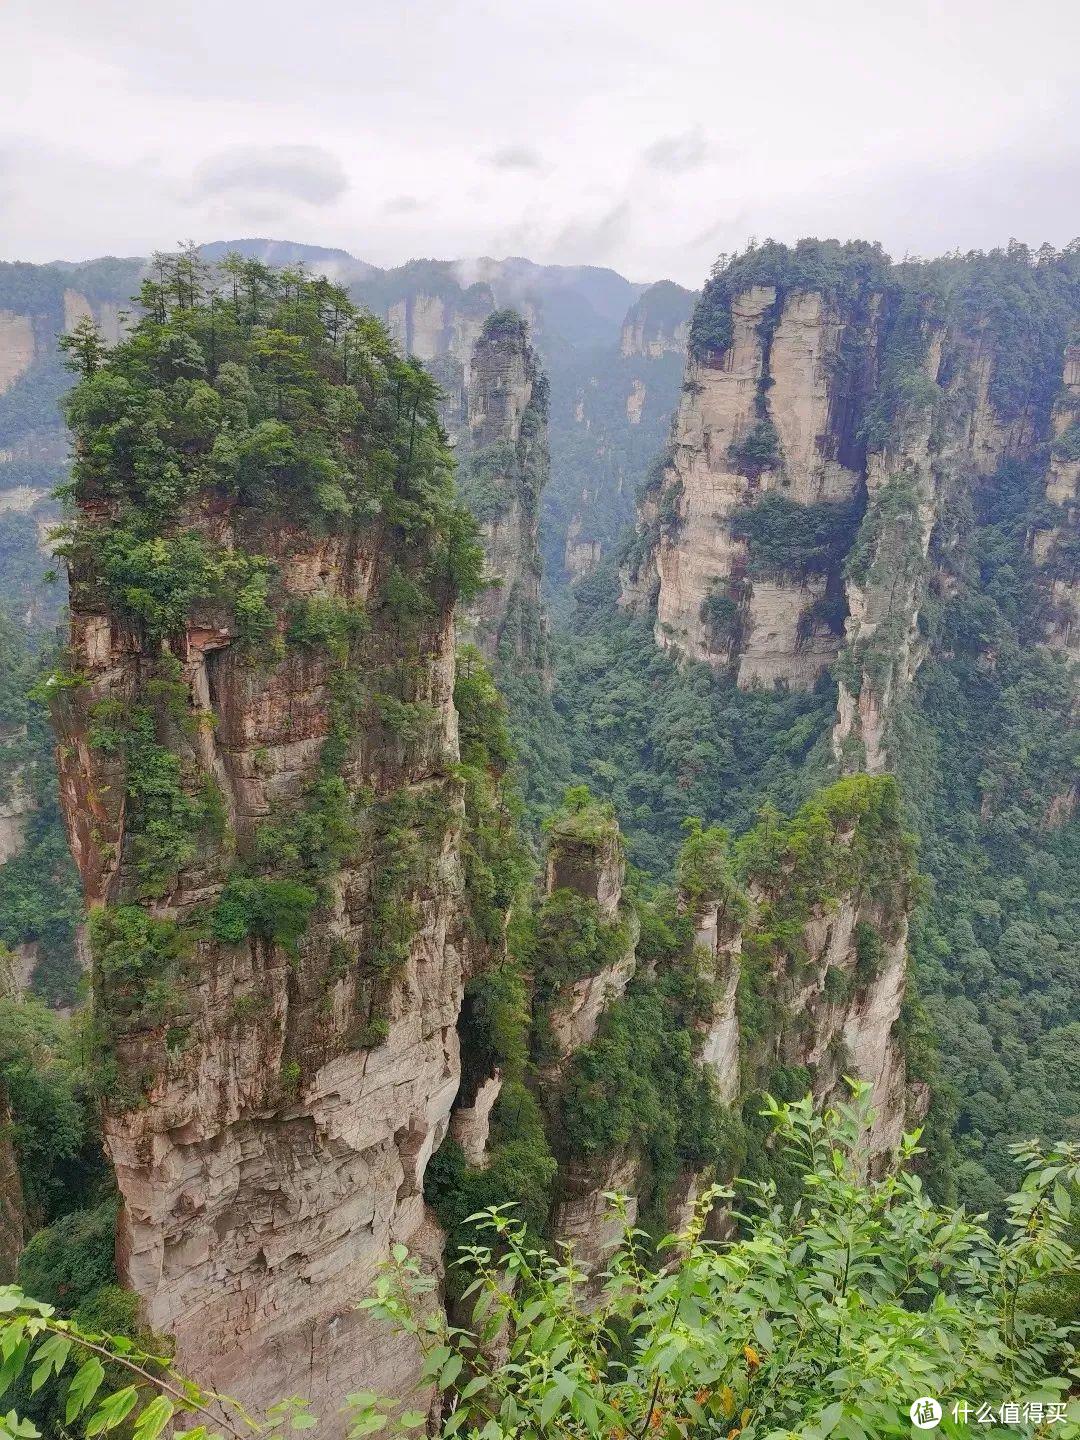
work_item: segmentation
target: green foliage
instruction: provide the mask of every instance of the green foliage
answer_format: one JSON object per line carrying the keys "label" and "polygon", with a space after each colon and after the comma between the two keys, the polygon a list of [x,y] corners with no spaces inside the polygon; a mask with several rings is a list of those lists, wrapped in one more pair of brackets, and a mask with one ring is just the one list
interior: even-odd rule
{"label": "green foliage", "polygon": [[[510,1203],[520,1207],[525,1221],[537,1235],[545,1232],[558,1165],[548,1145],[539,1104],[529,1089],[518,1079],[506,1079],[491,1114],[486,1163],[482,1168],[469,1166],[460,1145],[449,1138],[432,1158],[425,1176],[425,1196],[448,1235],[447,1254],[456,1258],[473,1236],[468,1221],[479,1209]],[[450,1270],[451,1289],[459,1290],[457,1270]]]}
{"label": "green foliage", "polygon": [[193,795],[194,776],[186,775],[182,757],[158,736],[170,734],[168,719],[161,704],[139,704],[121,714],[115,702],[101,702],[91,714],[90,742],[105,751],[122,745],[125,762],[125,783],[132,806],[126,819],[140,895],[150,897],[165,893],[181,870],[199,854],[200,841],[220,820],[214,792],[204,786]]}
{"label": "green foliage", "polygon": [[717,364],[732,342],[733,332],[731,305],[735,296],[757,286],[775,287],[779,299],[791,292],[822,291],[829,295],[850,298],[881,283],[890,262],[880,246],[856,240],[843,245],[834,240],[803,239],[793,248],[768,239],[760,245],[751,244],[742,254],[719,257],[695,309],[690,330],[689,351],[698,363]]}
{"label": "green foliage", "polygon": [[198,495],[218,495],[259,516],[300,517],[310,527],[329,531],[371,522],[376,515],[408,542],[423,540],[419,555],[430,583],[468,586],[479,581],[479,563],[467,516],[454,499],[449,457],[438,425],[434,384],[418,366],[397,356],[383,328],[330,283],[233,257],[212,273],[190,252],[158,257],[139,298],[143,313],[126,337],[88,370],[69,398],[68,415],[77,440],[72,489],[78,501],[112,500],[115,519],[82,521],[67,544],[83,580],[104,584],[112,603],[155,636],[181,625],[194,603],[232,597],[240,612],[240,628],[254,640],[263,628],[264,560],[239,549],[220,555],[195,531],[180,525],[185,506]]}
{"label": "green foliage", "polygon": [[95,1002],[98,1014],[104,1018],[108,1032],[115,1034],[146,1025],[160,1024],[174,1016],[179,1000],[179,985],[183,962],[192,950],[192,936],[176,921],[154,917],[138,905],[103,906],[90,912],[89,931],[96,976]]}
{"label": "green foliage", "polygon": [[363,602],[345,600],[330,596],[310,596],[293,602],[286,637],[287,641],[302,648],[325,649],[337,660],[343,661],[347,658],[353,641],[367,634],[370,626]]}
{"label": "green foliage", "polygon": [[860,504],[848,501],[824,501],[803,505],[776,491],[768,491],[753,505],[737,510],[731,518],[732,533],[748,545],[748,574],[758,578],[827,574],[835,571],[851,544],[860,516]]}
{"label": "green foliage", "polygon": [[[1075,1433],[1077,1417],[1058,1369],[1069,1362],[1069,1332],[1030,1307],[1051,1281],[1076,1275],[1077,1258],[1067,1239],[1071,1199],[1080,1181],[1076,1148],[1022,1146],[1023,1187],[1009,1202],[1006,1234],[998,1240],[962,1212],[935,1209],[906,1168],[868,1182],[863,1171],[868,1114],[863,1086],[854,1105],[815,1115],[808,1099],[784,1104],[766,1096],[765,1110],[801,1184],[792,1207],[779,1206],[774,1185],[745,1184],[747,1236],[721,1248],[702,1241],[710,1207],[733,1192],[720,1186],[706,1190],[687,1229],[660,1242],[671,1261],[659,1270],[648,1265],[641,1232],[628,1225],[598,1284],[568,1257],[545,1253],[523,1217],[498,1201],[473,1218],[477,1228],[459,1263],[460,1307],[471,1299],[471,1329],[453,1325],[429,1297],[434,1281],[400,1245],[362,1308],[406,1335],[425,1357],[417,1391],[426,1405],[432,1386],[447,1398],[439,1435],[483,1435],[491,1440],[548,1432],[557,1413],[560,1433],[571,1439],[656,1432],[698,1440],[736,1430],[746,1439],[908,1437],[910,1397],[933,1394],[945,1407],[1004,1395],[1061,1412],[1063,1438]],[[316,1423],[302,1400],[292,1397],[251,1418],[226,1396],[209,1396],[139,1344],[88,1331],[12,1286],[0,1295],[0,1343],[10,1358],[0,1378],[5,1389],[27,1372],[48,1396],[67,1380],[66,1424],[88,1414],[90,1432],[136,1417],[136,1440],[156,1440],[172,1417],[195,1422],[188,1440],[210,1440],[210,1432],[238,1440],[255,1424],[304,1430]],[[411,1433],[424,1424],[426,1409],[402,1411],[363,1391],[345,1401],[350,1435]],[[459,1149],[447,1146],[435,1162],[458,1209],[435,1204],[456,1234],[468,1187],[477,1201],[502,1189],[497,1171],[469,1171]],[[532,1189],[506,1158],[510,1190],[543,1191],[531,1148],[519,1157],[532,1171]],[[4,1422],[9,1434],[33,1436],[14,1409]],[[904,1139],[903,1160],[917,1156],[918,1133]],[[529,1141],[531,1122],[519,1112],[513,1126]]]}
{"label": "green foliage", "polygon": [[487,945],[497,949],[509,916],[521,902],[533,867],[519,827],[520,804],[507,772],[514,754],[507,726],[507,707],[477,649],[467,646],[458,657],[454,697],[458,714],[461,761],[460,772],[464,785],[465,826],[461,844],[469,918],[474,934]]}
{"label": "green foliage", "polygon": [[375,971],[388,975],[398,974],[406,961],[417,926],[415,891],[432,870],[452,818],[442,784],[422,790],[404,787],[372,806],[371,835],[374,869],[372,888],[371,939],[366,958]]}
{"label": "green foliage", "polygon": [[777,470],[781,468],[783,459],[779,436],[771,419],[767,417],[758,420],[746,434],[731,443],[728,450],[728,460],[735,472],[757,480],[766,470]]}
{"label": "green foliage", "polygon": [[1080,419],[1073,419],[1056,439],[1053,444],[1052,451],[1054,458],[1065,463],[1071,463],[1080,460]]}
{"label": "green foliage", "polygon": [[679,1011],[689,976],[684,970],[668,969],[659,981],[636,980],[625,998],[606,1008],[595,1040],[572,1055],[565,1074],[556,1129],[560,1149],[568,1158],[586,1161],[623,1154],[642,1154],[649,1163],[641,1194],[643,1222],[663,1233],[666,1200],[680,1173],[708,1169],[729,1180],[740,1160],[737,1123],[718,1102],[712,1071],[695,1057],[695,1038]]}
{"label": "green foliage", "polygon": [[307,928],[311,914],[318,901],[318,895],[311,887],[293,880],[233,875],[224,888],[210,917],[210,930],[215,939],[234,946],[252,936],[273,942],[294,953]]}
{"label": "green foliage", "polygon": [[729,858],[729,835],[721,826],[704,826],[699,818],[689,818],[682,823],[686,838],[680,851],[676,868],[676,879],[679,891],[692,906],[705,902],[719,902],[721,911],[729,918],[741,918],[745,913],[745,901],[738,887]]}
{"label": "green foliage", "polygon": [[655,646],[652,617],[627,615],[616,607],[617,581],[614,573],[602,571],[576,588],[577,612],[572,630],[556,641],[556,710],[569,739],[573,776],[614,805],[632,862],[656,876],[669,875],[683,838],[682,825],[687,813],[708,817],[737,833],[751,824],[763,797],[786,809],[796,808],[827,776],[826,736],[834,716],[835,692],[826,681],[814,692],[740,691],[731,677],[704,664],[686,663]]}
{"label": "green foliage", "polygon": [[28,1292],[40,1297],[48,1304],[60,1307],[65,1313],[80,1312],[105,1287],[115,1287],[115,1235],[117,1203],[113,1197],[92,1209],[71,1211],[37,1233],[29,1241],[19,1260],[18,1283]]}
{"label": "green foliage", "polygon": [[579,784],[569,788],[564,795],[562,808],[546,822],[552,850],[557,853],[567,846],[583,846],[597,849],[618,843],[618,826],[612,805],[595,800],[587,785]]}
{"label": "green foliage", "polygon": [[563,986],[610,968],[625,956],[629,938],[627,924],[623,919],[604,920],[596,900],[569,889],[556,889],[536,907],[531,952],[532,967],[539,1001],[551,1000]]}
{"label": "green foliage", "polygon": [[47,646],[39,647],[34,637],[0,610],[0,800],[9,802],[21,791],[26,804],[21,847],[0,866],[0,946],[36,946],[38,955],[30,980],[34,993],[53,1004],[72,1004],[80,977],[75,954],[75,933],[82,915],[81,897],[60,814],[52,734],[44,704],[30,694],[36,680],[55,658]]}
{"label": "green foliage", "polygon": [[481,340],[517,346],[526,343],[528,339],[528,328],[524,319],[514,309],[501,309],[493,312],[487,316],[481,330]]}
{"label": "green foliage", "polygon": [[100,1183],[103,1167],[96,1141],[95,1122],[85,1076],[79,1066],[65,1023],[32,998],[21,1001],[0,998],[0,1081],[11,1110],[13,1144],[30,1224],[41,1224],[60,1214]]}
{"label": "green foliage", "polygon": [[1074,1133],[1080,1098],[1073,1055],[1080,1033],[1080,883],[1077,821],[1063,812],[1053,820],[1056,798],[1069,795],[1077,769],[1073,686],[1064,660],[1040,646],[1041,614],[1035,573],[1026,552],[1027,516],[1042,491],[1040,473],[1010,462],[987,488],[953,513],[941,542],[961,561],[950,598],[929,614],[931,653],[899,718],[896,743],[907,802],[921,839],[921,858],[930,882],[926,903],[916,914],[911,942],[925,1014],[940,1053],[937,1092],[953,1115],[957,1152],[954,1174],[962,1198],[998,1219],[1015,1174],[1009,1144],[1030,1133]]}
{"label": "green foliage", "polygon": [[509,442],[499,441],[472,451],[467,456],[458,472],[459,493],[472,514],[480,523],[489,523],[506,513],[516,497],[517,487],[515,482],[518,466],[517,448]]}
{"label": "green foliage", "polygon": [[807,961],[805,925],[815,912],[829,913],[843,897],[873,913],[873,924],[863,919],[856,938],[858,961],[853,978],[825,975],[826,997],[834,1002],[847,997],[853,984],[866,984],[871,977],[865,956],[877,965],[884,953],[883,942],[897,942],[916,893],[915,843],[905,826],[895,777],[860,774],[841,779],[806,802],[792,818],[784,818],[771,806],[764,807],[757,824],[735,846],[735,870],[758,895],[751,922],[745,932],[737,998],[744,1077],[747,1088],[764,1081],[762,1066],[768,1064],[777,1038],[789,1021],[784,1009],[785,975],[797,981]]}
{"label": "green foliage", "polygon": [[475,1088],[481,1080],[497,1070],[509,1078],[519,1080],[524,1078],[528,1056],[527,1037],[530,1014],[528,989],[520,969],[511,961],[470,979],[466,984],[459,1025],[462,1049],[463,1089]]}
{"label": "green foliage", "polygon": [[[950,1414],[954,1402],[976,1411],[985,1396],[1042,1401],[1044,1417],[1059,1411],[1063,1436],[1075,1430],[1078,1416],[1060,1372],[1069,1362],[1068,1331],[1025,1308],[1041,1290],[1043,1274],[1075,1275],[1077,1259],[1066,1238],[1069,1195],[1078,1178],[1076,1150],[1024,1151],[1025,1184],[1010,1204],[1008,1233],[998,1240],[961,1212],[936,1209],[907,1169],[867,1182],[862,1171],[867,1115],[863,1105],[814,1116],[808,1100],[784,1103],[765,1097],[765,1125],[788,1155],[794,1203],[782,1207],[771,1182],[740,1185],[748,1233],[730,1245],[714,1246],[702,1240],[708,1209],[733,1193],[718,1186],[707,1192],[687,1230],[662,1242],[667,1264],[657,1271],[644,1263],[641,1233],[628,1226],[599,1283],[565,1256],[550,1256],[506,1208],[478,1217],[478,1236],[460,1264],[473,1302],[472,1329],[462,1333],[423,1308],[427,1285],[418,1262],[397,1254],[367,1308],[416,1340],[428,1356],[423,1378],[455,1396],[441,1434],[481,1434],[496,1439],[557,1428],[565,1436],[660,1434],[695,1439],[735,1433],[747,1440],[906,1437],[912,1433],[908,1405],[920,1394],[938,1397],[946,1413],[943,1433],[968,1433]],[[365,1396],[364,1416],[378,1424],[386,1409]],[[917,1156],[917,1134],[904,1138],[904,1158]]]}
{"label": "green foliage", "polygon": [[716,653],[735,650],[741,644],[743,632],[743,607],[738,597],[730,592],[734,587],[719,588],[713,587],[701,603],[700,616],[705,628],[710,650]]}

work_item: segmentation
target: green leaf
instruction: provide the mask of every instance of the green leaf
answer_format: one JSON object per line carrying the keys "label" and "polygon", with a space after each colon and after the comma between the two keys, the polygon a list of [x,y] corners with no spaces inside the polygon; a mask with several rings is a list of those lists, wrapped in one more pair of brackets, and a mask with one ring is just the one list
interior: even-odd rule
{"label": "green leaf", "polygon": [[86,1424],[86,1436],[91,1437],[101,1434],[118,1427],[131,1411],[137,1400],[137,1392],[135,1386],[131,1385],[107,1396]]}
{"label": "green leaf", "polygon": [[19,1376],[24,1368],[31,1349],[31,1342],[29,1338],[24,1336],[14,1347],[8,1355],[0,1369],[0,1394],[4,1393]]}
{"label": "green leaf", "polygon": [[70,1338],[59,1334],[52,1334],[38,1349],[34,1356],[35,1366],[31,1382],[31,1393],[35,1393],[52,1373],[58,1375],[65,1365],[71,1350],[72,1342]]}
{"label": "green leaf", "polygon": [[565,1398],[560,1389],[552,1383],[542,1396],[540,1411],[540,1422],[541,1428],[545,1427],[552,1419],[564,1402]]}
{"label": "green leaf", "polygon": [[458,1354],[452,1354],[443,1367],[438,1380],[438,1389],[442,1391],[447,1389],[456,1379],[463,1366],[463,1357]]}
{"label": "green leaf", "polygon": [[164,1396],[158,1396],[143,1411],[139,1417],[133,1433],[133,1440],[157,1440],[174,1414],[175,1408],[171,1400]]}
{"label": "green leaf", "polygon": [[830,1435],[843,1416],[844,1407],[843,1402],[834,1402],[823,1410],[818,1420],[816,1428],[819,1440],[823,1440]]}
{"label": "green leaf", "polygon": [[104,1378],[104,1369],[97,1357],[91,1355],[77,1371],[68,1390],[65,1413],[65,1422],[69,1424],[92,1402]]}

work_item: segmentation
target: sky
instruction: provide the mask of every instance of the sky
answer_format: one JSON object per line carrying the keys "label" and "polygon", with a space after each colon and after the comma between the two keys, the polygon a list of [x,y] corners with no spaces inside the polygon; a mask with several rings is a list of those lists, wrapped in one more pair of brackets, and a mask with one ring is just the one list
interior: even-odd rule
{"label": "sky", "polygon": [[1080,5],[1074,0],[738,0],[319,0],[183,0],[161,5],[118,0],[0,0],[0,52],[5,58],[0,110],[0,258],[40,261],[143,254],[184,241],[264,236],[338,247],[381,266],[416,258],[524,255],[541,262],[610,265],[638,282],[666,277],[697,287],[715,259],[754,238],[855,237],[880,240],[895,258],[1023,241],[1064,245],[1080,233]]}

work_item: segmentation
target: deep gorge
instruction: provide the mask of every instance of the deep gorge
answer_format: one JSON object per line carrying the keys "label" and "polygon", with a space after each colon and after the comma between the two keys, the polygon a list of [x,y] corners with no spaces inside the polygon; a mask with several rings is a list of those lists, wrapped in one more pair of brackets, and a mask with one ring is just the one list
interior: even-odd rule
{"label": "deep gorge", "polygon": [[[340,285],[252,258],[165,257],[144,276],[137,320],[120,324],[117,301],[24,267],[0,267],[8,451],[0,473],[15,565],[5,628],[6,862],[0,872],[0,932],[19,958],[10,990],[70,1006],[88,953],[91,997],[75,1061],[51,1018],[13,1039],[9,1055],[34,1054],[72,1110],[69,1150],[19,1185],[19,1113],[8,1157],[9,1272],[25,1237],[37,1279],[55,1284],[76,1235],[90,1257],[81,1281],[64,1272],[64,1303],[173,1337],[181,1366],[256,1405],[294,1391],[326,1404],[349,1385],[405,1395],[419,1371],[416,1350],[352,1310],[395,1242],[421,1254],[453,1306],[444,1251],[479,1207],[517,1201],[537,1235],[568,1240],[595,1266],[613,1241],[603,1193],[620,1190],[653,1237],[684,1221],[705,1184],[742,1174],[797,1185],[761,1124],[762,1095],[837,1097],[850,1073],[870,1083],[876,1115],[866,1167],[880,1174],[906,1130],[926,1120],[925,1182],[937,1196],[995,1211],[1010,1185],[1009,1138],[1066,1132],[1077,1110],[1076,653],[1080,252],[1005,252],[894,266],[875,245],[755,246],[717,270],[700,293],[639,287],[611,353],[602,325],[570,342],[551,296],[522,297],[504,273],[466,287],[439,266]],[[77,386],[67,408],[74,446],[61,555],[68,569],[70,633],[63,651],[41,638],[57,615],[32,521],[48,515],[63,442],[46,402],[62,385],[48,327],[65,328]],[[90,919],[85,927],[58,844],[61,809]],[[83,1163],[92,1190],[64,1170],[100,1130],[108,1165]],[[92,281],[132,289],[139,267]],[[617,535],[640,480],[635,525]]]}

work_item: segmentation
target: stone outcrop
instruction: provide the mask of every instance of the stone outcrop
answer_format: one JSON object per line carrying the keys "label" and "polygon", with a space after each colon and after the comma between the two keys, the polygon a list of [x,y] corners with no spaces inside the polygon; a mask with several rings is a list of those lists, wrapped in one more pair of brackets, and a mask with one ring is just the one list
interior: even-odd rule
{"label": "stone outcrop", "polygon": [[31,316],[0,309],[0,394],[6,392],[30,367],[35,357],[36,347],[33,322]]}
{"label": "stone outcrop", "polygon": [[704,1038],[700,1054],[701,1062],[713,1072],[719,1098],[726,1104],[733,1104],[738,1098],[741,1083],[740,1046],[737,994],[741,970],[742,926],[739,920],[722,913],[718,899],[708,899],[694,915],[694,943],[708,958],[707,974],[714,988],[714,1000],[711,1016],[703,1026]]}
{"label": "stone outcrop", "polygon": [[567,1058],[594,1040],[604,1009],[624,994],[635,969],[636,923],[631,910],[623,905],[625,859],[617,824],[613,821],[592,821],[584,827],[574,813],[556,820],[551,827],[546,876],[546,892],[549,897],[559,891],[568,891],[583,898],[595,910],[601,924],[625,924],[626,942],[610,964],[563,986],[548,1016],[555,1061],[547,1070],[551,1078],[557,1077]]}
{"label": "stone outcrop", "polygon": [[[146,1326],[173,1339],[179,1368],[257,1408],[290,1393],[307,1396],[335,1435],[341,1395],[363,1386],[401,1396],[413,1390],[420,1366],[416,1346],[355,1310],[397,1240],[438,1260],[440,1245],[422,1200],[426,1163],[446,1134],[461,1072],[457,1029],[466,965],[455,673],[454,589],[435,547],[455,505],[437,455],[420,506],[409,498],[413,472],[401,466],[392,493],[414,507],[408,541],[383,508],[318,523],[238,499],[198,478],[160,539],[267,576],[257,645],[244,628],[240,603],[213,585],[156,639],[127,612],[96,566],[116,511],[77,467],[79,530],[70,552],[71,666],[80,681],[55,696],[61,802],[91,916],[95,1009],[112,1075],[102,1126],[122,1202],[116,1243],[120,1280],[138,1293]],[[137,776],[147,759],[185,821],[176,850],[157,850]],[[389,437],[401,456],[440,444],[433,415],[418,411]],[[341,362],[327,338],[312,362],[328,368]],[[372,384],[389,386],[371,355]]]}
{"label": "stone outcrop", "polygon": [[683,357],[686,351],[694,293],[670,281],[660,281],[647,288],[630,309],[623,323],[620,339],[620,353],[623,358],[658,359],[667,354]]}
{"label": "stone outcrop", "polygon": [[[406,755],[377,725],[364,736],[348,767],[349,790],[444,810],[447,825],[406,896],[418,919],[401,972],[378,995],[378,1034],[362,957],[373,947],[371,899],[380,861],[370,842],[335,878],[332,897],[293,954],[258,937],[234,946],[201,938],[184,964],[167,1019],[137,1016],[125,1023],[114,1044],[121,1075],[146,1098],[132,1109],[114,1101],[105,1114],[105,1138],[123,1200],[118,1252],[121,1278],[141,1296],[150,1328],[174,1336],[182,1367],[226,1392],[258,1401],[297,1391],[322,1404],[360,1383],[403,1393],[415,1373],[415,1354],[352,1310],[395,1240],[412,1242],[425,1225],[422,1186],[426,1161],[445,1133],[460,1074],[456,1022],[461,999],[459,798],[444,768],[456,755],[452,618],[447,607],[417,637],[410,702],[428,707],[434,720],[427,741]],[[236,636],[218,614],[194,617],[183,645],[183,684],[188,714],[218,717],[214,729],[197,728],[184,750],[192,773],[217,779],[240,854],[249,849],[255,827],[310,784],[328,728],[332,658],[291,652],[278,664],[255,670],[237,654]],[[89,905],[118,902],[134,894],[121,773],[88,739],[93,707],[111,699],[130,706],[145,658],[130,632],[82,590],[76,572],[72,617],[72,659],[87,681],[60,710],[62,799]],[[258,538],[280,570],[286,602],[321,596],[374,601],[388,562],[375,536],[364,548],[317,541],[299,530],[278,526]],[[220,894],[228,855],[211,845],[152,906],[156,917],[181,919]],[[395,642],[387,637],[383,661],[393,663]]]}
{"label": "stone outcrop", "polygon": [[711,663],[734,666],[740,687],[780,684],[809,689],[839,653],[843,637],[833,615],[829,575],[802,563],[788,568],[783,558],[758,558],[738,521],[770,496],[801,506],[852,503],[859,492],[860,477],[844,447],[829,440],[829,417],[840,409],[836,378],[840,339],[847,320],[840,306],[817,294],[785,294],[775,286],[757,285],[739,293],[731,301],[731,340],[722,354],[689,359],[680,405],[672,429],[669,458],[653,494],[645,497],[641,524],[656,535],[627,582],[627,603],[656,606],[656,642]]}
{"label": "stone outcrop", "polygon": [[1031,543],[1033,559],[1049,580],[1049,614],[1046,633],[1050,644],[1062,650],[1071,661],[1080,661],[1080,543],[1080,357],[1080,346],[1072,346],[1066,351],[1062,377],[1062,386],[1052,414],[1052,442],[1046,480],[1045,495],[1052,523],[1034,530]]}
{"label": "stone outcrop", "polygon": [[890,712],[921,662],[921,603],[934,574],[948,587],[950,513],[993,484],[1002,465],[1015,460],[1039,463],[1040,447],[1055,436],[1045,487],[1060,522],[1038,529],[1031,542],[1052,610],[1048,639],[1071,651],[1077,586],[1068,546],[1075,531],[1076,361],[1068,359],[1057,402],[1041,377],[1045,366],[1060,369],[1061,324],[1046,326],[1038,344],[1017,362],[1007,328],[984,307],[978,270],[952,261],[942,288],[931,267],[894,268],[874,247],[803,241],[794,252],[773,244],[747,252],[709,282],[694,318],[682,397],[665,456],[642,496],[637,537],[623,574],[623,604],[654,615],[657,644],[732,672],[740,686],[811,688],[830,669],[840,681],[833,749],[842,766],[880,771],[888,765]]}
{"label": "stone outcrop", "polygon": [[[712,997],[695,1025],[694,1062],[710,1071],[717,1100],[737,1114],[749,1092],[768,1086],[777,1069],[803,1069],[815,1098],[823,1102],[846,1094],[845,1075],[866,1081],[874,1117],[867,1150],[867,1166],[879,1171],[890,1163],[904,1131],[923,1117],[928,1099],[925,1087],[909,1083],[898,1025],[906,980],[908,914],[913,898],[914,858],[900,821],[895,784],[891,779],[862,776],[840,782],[780,830],[776,863],[749,876],[745,898],[736,890],[680,898],[697,975]],[[553,1230],[588,1268],[598,1266],[620,1235],[621,1225],[604,1196],[613,1191],[627,1194],[630,1220],[637,1218],[642,1187],[649,1184],[648,1159],[632,1150],[585,1158],[575,1153],[562,1157]],[[542,1075],[545,1091],[556,1091],[571,1056],[596,1038],[606,1008],[626,995],[638,969],[633,930],[625,959],[562,990],[550,1016],[558,1060]],[[548,888],[567,885],[616,916],[621,898],[619,837],[589,827],[586,839],[569,845],[556,830],[548,866]],[[668,1225],[685,1223],[707,1176],[689,1168],[664,1197]],[[803,826],[827,837],[805,875],[798,852]],[[638,978],[649,985],[662,977],[652,970]],[[749,999],[755,1019],[746,1023],[741,1012]],[[713,1234],[723,1234],[724,1217],[714,1217]]]}
{"label": "stone outcrop", "polygon": [[[602,542],[598,539],[585,537],[582,517],[575,514],[567,528],[563,559],[564,570],[569,581],[573,583],[592,574],[599,564],[603,553]],[[589,492],[585,492],[583,503],[587,504]]]}
{"label": "stone outcrop", "polygon": [[540,597],[541,564],[539,535],[541,495],[549,475],[548,422],[548,385],[530,341],[526,323],[513,311],[490,314],[472,351],[467,394],[467,424],[458,443],[459,482],[463,497],[480,523],[485,556],[485,589],[463,615],[462,630],[491,660],[505,647],[512,659],[538,670],[543,667],[543,626]]}

